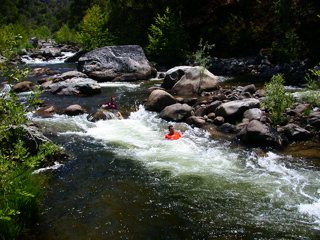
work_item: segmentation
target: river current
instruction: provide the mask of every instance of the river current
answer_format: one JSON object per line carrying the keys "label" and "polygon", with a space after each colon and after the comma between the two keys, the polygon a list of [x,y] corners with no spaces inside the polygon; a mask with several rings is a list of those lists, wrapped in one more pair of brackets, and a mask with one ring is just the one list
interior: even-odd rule
{"label": "river current", "polygon": [[[52,177],[45,200],[38,229],[35,234],[36,239],[234,239],[316,239],[320,237],[320,169],[312,162],[320,160],[316,157],[306,158],[281,152],[271,151],[265,156],[260,156],[222,137],[209,127],[205,129],[193,128],[184,123],[168,122],[159,118],[157,113],[146,111],[140,103],[150,95],[144,90],[151,86],[162,84],[160,79],[131,83],[101,83],[102,93],[96,96],[84,97],[65,97],[46,94],[42,96],[45,101],[61,108],[78,103],[88,111],[86,115],[71,117],[64,115],[56,115],[50,118],[29,117],[44,126],[48,136],[67,151],[73,157],[52,173]],[[118,107],[124,115],[125,120],[111,120],[92,123],[87,120],[88,114],[95,112],[105,102],[109,100],[111,96],[115,96]],[[176,130],[182,134],[182,139],[175,141],[165,140],[164,136],[168,131],[168,124],[173,124]],[[53,63],[45,66],[64,72],[75,69],[76,65],[59,63]],[[32,67],[44,66],[40,63],[32,63]],[[221,77],[222,82],[229,80]]]}

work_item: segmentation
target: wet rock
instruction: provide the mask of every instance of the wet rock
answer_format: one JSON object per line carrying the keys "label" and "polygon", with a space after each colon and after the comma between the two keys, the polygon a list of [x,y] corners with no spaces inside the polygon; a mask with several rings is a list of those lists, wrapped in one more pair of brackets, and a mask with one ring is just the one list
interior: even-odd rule
{"label": "wet rock", "polygon": [[238,130],[237,126],[234,125],[229,123],[225,123],[221,125],[217,130],[224,133],[235,133],[239,132],[239,128]]}
{"label": "wet rock", "polygon": [[301,141],[305,141],[310,140],[313,136],[313,134],[305,129],[295,124],[289,124],[285,126],[284,127],[284,133],[290,142]]}
{"label": "wet rock", "polygon": [[189,117],[191,116],[192,107],[186,104],[175,103],[175,104],[165,107],[160,113],[159,117],[168,121],[172,121],[179,122],[183,121]]}
{"label": "wet rock", "polygon": [[55,106],[51,105],[46,106],[42,107],[35,113],[35,116],[47,118],[47,117],[51,117],[57,113],[58,111],[58,110]]}
{"label": "wet rock", "polygon": [[102,120],[106,120],[117,119],[117,117],[111,112],[105,109],[101,109],[103,108],[100,109],[95,113],[88,116],[87,119],[88,121],[95,122]]}
{"label": "wet rock", "polygon": [[150,95],[147,102],[146,106],[146,110],[160,112],[166,107],[168,106],[176,103],[176,101],[172,95],[163,90],[154,90]]}
{"label": "wet rock", "polygon": [[253,120],[237,134],[237,138],[241,141],[246,144],[248,144],[254,147],[268,147],[266,146],[275,147],[282,147],[287,144],[287,139],[274,129],[267,125],[257,120]]}
{"label": "wet rock", "polygon": [[57,82],[62,81],[73,78],[88,78],[87,75],[81,72],[77,71],[68,71],[53,79],[53,82]]}
{"label": "wet rock", "polygon": [[75,105],[71,105],[69,106],[65,109],[64,109],[62,113],[67,115],[70,116],[75,116],[80,115],[86,113],[86,112],[80,105],[76,104]]}
{"label": "wet rock", "polygon": [[214,118],[213,123],[214,124],[219,126],[223,124],[225,120],[223,117],[219,116],[218,116]]}
{"label": "wet rock", "polygon": [[189,117],[184,121],[188,124],[191,125],[195,125],[196,127],[200,127],[205,124],[206,124],[206,122],[203,118],[195,116],[191,116]]}
{"label": "wet rock", "polygon": [[34,90],[36,85],[35,83],[28,81],[18,82],[15,86],[13,86],[12,90],[16,92],[17,93],[26,92]]}
{"label": "wet rock", "polygon": [[71,79],[67,79],[67,80],[51,84],[45,88],[45,89],[53,94],[62,95],[92,95],[101,93],[101,88],[97,81],[87,78],[73,78]]}

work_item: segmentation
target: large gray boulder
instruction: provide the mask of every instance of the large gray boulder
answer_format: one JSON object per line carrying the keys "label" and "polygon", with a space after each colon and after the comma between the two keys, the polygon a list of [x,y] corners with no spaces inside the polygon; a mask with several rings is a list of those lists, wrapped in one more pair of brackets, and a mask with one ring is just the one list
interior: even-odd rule
{"label": "large gray boulder", "polygon": [[241,140],[243,143],[248,144],[254,147],[282,147],[287,144],[287,139],[274,129],[267,125],[257,120],[253,120],[237,134],[237,138]]}
{"label": "large gray boulder", "polygon": [[146,110],[160,112],[166,107],[168,106],[176,103],[176,101],[172,95],[163,90],[154,90],[149,96],[146,106]]}
{"label": "large gray boulder", "polygon": [[[177,81],[171,89],[171,94],[184,95],[190,95],[201,94],[202,92],[206,92],[215,90],[219,88],[219,86],[218,77],[214,75],[206,69],[198,66],[199,67],[194,67],[186,68],[185,71],[180,80]],[[181,73],[179,73],[180,77]]]}
{"label": "large gray boulder", "polygon": [[136,45],[127,45],[123,46],[107,46],[97,49],[96,49],[81,56],[78,61],[78,70],[84,73],[89,77],[98,81],[127,81],[146,80],[156,76],[156,72],[155,68],[151,66],[145,55],[143,50],[140,46]]}
{"label": "large gray boulder", "polygon": [[168,70],[165,74],[165,76],[163,82],[161,86],[162,87],[166,89],[171,90],[171,89],[182,77],[185,73],[186,70],[192,68],[191,66],[179,66],[172,68]]}
{"label": "large gray boulder", "polygon": [[43,53],[43,56],[49,58],[59,57],[63,55],[62,54],[60,48],[50,47],[51,48],[46,48]]}
{"label": "large gray boulder", "polygon": [[191,116],[192,107],[186,104],[183,104],[177,103],[172,105],[171,105],[164,108],[160,113],[159,117],[168,121],[180,122],[185,120],[189,117]]}
{"label": "large gray boulder", "polygon": [[234,122],[234,121],[242,116],[246,110],[253,108],[259,108],[260,104],[260,101],[252,98],[253,99],[248,99],[232,101],[225,103],[222,104],[216,108],[215,113],[217,116],[221,116],[225,118],[226,121],[229,121]]}
{"label": "large gray boulder", "polygon": [[88,95],[92,95],[101,93],[101,88],[97,81],[87,78],[82,78],[78,77],[80,78],[75,78],[69,79],[55,83],[49,85],[45,87],[45,89],[53,94],[62,95],[78,95],[82,96],[83,95],[87,96]]}

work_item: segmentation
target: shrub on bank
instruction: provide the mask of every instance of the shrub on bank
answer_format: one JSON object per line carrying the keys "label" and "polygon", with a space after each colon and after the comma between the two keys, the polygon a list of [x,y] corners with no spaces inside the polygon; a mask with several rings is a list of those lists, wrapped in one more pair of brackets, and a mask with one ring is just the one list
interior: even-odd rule
{"label": "shrub on bank", "polygon": [[[37,98],[40,94],[40,91],[30,95],[26,103],[21,103],[17,95],[14,91],[1,92],[0,99],[0,239],[14,239],[22,232],[26,230],[36,222],[40,209],[40,203],[44,190],[47,181],[47,177],[43,175],[32,175],[32,171],[39,166],[42,162],[51,158],[58,152],[58,147],[51,142],[38,142],[38,147],[32,150],[28,144],[27,140],[30,132],[26,126],[28,120],[25,114],[34,108],[38,102]],[[0,64],[0,77],[5,79],[11,87],[16,82],[22,81],[29,73],[27,68],[10,67],[9,62],[13,55],[14,57],[17,41],[5,41],[1,47],[1,53],[5,56],[8,61]]]}
{"label": "shrub on bank", "polygon": [[270,82],[265,84],[265,92],[266,97],[264,101],[262,102],[262,106],[266,107],[271,113],[271,117],[273,122],[273,124],[277,125],[278,124],[282,124],[286,121],[283,115],[284,111],[288,108],[293,104],[293,95],[289,93],[287,93],[285,88],[283,84],[284,84],[284,80],[282,76],[283,75],[275,75],[271,78]]}

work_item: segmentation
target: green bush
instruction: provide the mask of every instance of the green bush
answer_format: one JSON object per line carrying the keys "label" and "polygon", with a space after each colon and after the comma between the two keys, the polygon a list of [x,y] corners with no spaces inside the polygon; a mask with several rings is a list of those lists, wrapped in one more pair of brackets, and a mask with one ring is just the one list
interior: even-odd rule
{"label": "green bush", "polygon": [[[39,100],[37,98],[41,92],[36,92],[30,95],[26,103],[21,103],[18,97],[14,91],[9,91],[0,95],[0,239],[13,239],[20,233],[35,223],[35,220],[39,213],[40,202],[44,187],[46,183],[46,176],[35,176],[31,174],[34,169],[39,166],[42,162],[51,158],[58,152],[58,147],[51,142],[40,144],[39,148],[35,153],[31,153],[24,142],[26,131],[25,125],[28,121],[26,113],[34,109]],[[9,60],[14,54],[14,50],[17,44],[13,36],[13,41],[7,40],[1,46],[2,52],[8,61],[0,64],[0,77],[3,77],[11,85],[24,79],[29,73],[29,69],[25,67],[20,68],[9,66]]]}
{"label": "green bush", "polygon": [[181,21],[167,7],[163,16],[158,15],[155,19],[155,24],[152,24],[149,29],[150,34],[148,35],[149,39],[149,43],[146,48],[148,56],[154,61],[160,64],[172,64],[180,60],[185,56],[186,52],[185,50],[187,46],[187,36],[183,28]]}
{"label": "green bush", "polygon": [[293,95],[289,93],[287,93],[285,88],[283,84],[284,84],[284,79],[282,75],[276,75],[271,78],[270,83],[266,83],[264,88],[266,97],[262,103],[262,106],[265,106],[271,113],[271,117],[274,125],[281,124],[285,123],[285,119],[283,115],[283,112],[293,104]]}
{"label": "green bush", "polygon": [[100,7],[98,5],[94,5],[93,7],[89,9],[82,22],[80,25],[81,30],[77,35],[77,40],[84,49],[90,51],[94,49],[113,44],[114,40],[113,36],[110,32],[107,27],[108,18],[106,13],[102,12]]}
{"label": "green bush", "polygon": [[306,102],[313,105],[314,106],[320,107],[320,70],[316,70],[310,69],[311,75],[309,74],[307,74],[305,78],[307,82],[306,86],[309,90],[302,93],[301,94],[301,100],[302,102]]}

